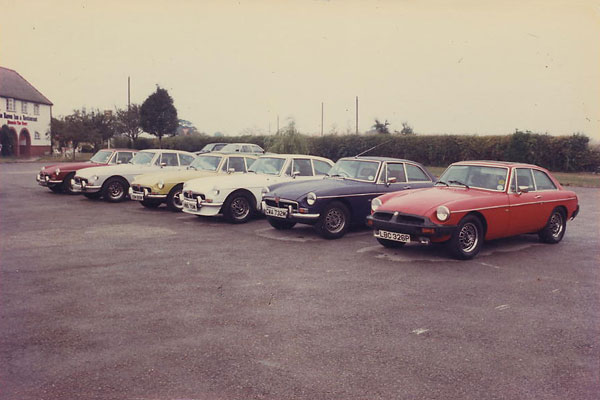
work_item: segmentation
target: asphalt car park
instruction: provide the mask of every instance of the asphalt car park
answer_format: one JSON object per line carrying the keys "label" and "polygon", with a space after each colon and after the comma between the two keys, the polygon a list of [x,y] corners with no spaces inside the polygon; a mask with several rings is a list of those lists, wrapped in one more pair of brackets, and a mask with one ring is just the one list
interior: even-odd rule
{"label": "asphalt car park", "polygon": [[411,244],[397,250],[380,247],[368,229],[355,229],[338,241],[323,240],[309,225],[278,232],[262,217],[241,225],[231,225],[222,220],[142,207],[135,201],[114,204],[81,196],[54,193],[34,182],[41,163],[0,164],[0,399],[426,399],[597,399],[600,392],[600,312],[599,189],[574,188],[582,207],[578,217],[568,223],[565,237],[558,245],[541,244],[535,234],[488,242],[475,260],[460,261],[450,258],[441,246],[426,247]]}

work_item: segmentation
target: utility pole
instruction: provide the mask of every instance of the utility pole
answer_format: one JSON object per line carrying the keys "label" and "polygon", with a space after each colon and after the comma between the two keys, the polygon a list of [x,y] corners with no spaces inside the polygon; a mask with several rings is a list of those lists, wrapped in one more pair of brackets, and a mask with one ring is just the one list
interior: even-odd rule
{"label": "utility pole", "polygon": [[358,111],[359,103],[358,96],[356,96],[356,132],[357,136],[359,134],[358,127]]}
{"label": "utility pole", "polygon": [[130,78],[128,75],[128,112],[130,109]]}
{"label": "utility pole", "polygon": [[280,130],[279,125],[279,115],[277,115],[277,134],[279,134],[279,128]]}
{"label": "utility pole", "polygon": [[323,136],[323,132],[324,126],[323,128],[324,122],[324,104],[322,101],[321,106],[321,137]]}

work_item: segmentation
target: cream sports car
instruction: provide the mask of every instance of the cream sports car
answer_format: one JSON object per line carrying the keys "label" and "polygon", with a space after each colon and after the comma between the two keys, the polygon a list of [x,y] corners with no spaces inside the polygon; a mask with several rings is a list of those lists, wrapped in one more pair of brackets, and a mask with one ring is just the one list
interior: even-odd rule
{"label": "cream sports car", "polygon": [[136,176],[129,190],[131,200],[139,201],[144,207],[153,208],[157,207],[164,202],[171,211],[181,211],[183,206],[180,196],[184,182],[193,179],[211,177],[217,175],[225,175],[235,173],[246,173],[248,167],[254,162],[257,157],[252,155],[213,153],[207,153],[199,156],[184,170],[154,172]]}
{"label": "cream sports car", "polygon": [[283,182],[297,180],[322,179],[328,172],[333,164],[331,160],[322,157],[294,154],[270,154],[259,157],[250,167],[247,174],[230,175],[230,176],[195,179],[186,182],[183,187],[183,211],[194,215],[213,216],[221,214],[231,223],[243,223],[248,221],[254,213],[260,211],[262,192],[270,185]]}

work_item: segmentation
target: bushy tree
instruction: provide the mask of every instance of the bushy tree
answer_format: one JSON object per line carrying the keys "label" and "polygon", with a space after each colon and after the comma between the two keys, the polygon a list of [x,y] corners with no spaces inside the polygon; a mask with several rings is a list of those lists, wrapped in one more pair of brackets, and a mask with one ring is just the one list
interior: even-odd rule
{"label": "bushy tree", "polygon": [[173,104],[173,100],[166,90],[157,86],[156,92],[153,93],[145,100],[140,109],[140,124],[143,130],[158,137],[159,141],[159,146],[162,146],[162,137],[165,135],[174,135],[178,127],[178,120],[177,111]]}
{"label": "bushy tree", "polygon": [[2,145],[2,150],[1,152],[2,156],[9,156],[14,155],[14,151],[16,139],[14,133],[9,129],[7,125],[3,125],[0,130],[0,142]]}
{"label": "bushy tree", "polygon": [[272,141],[268,147],[267,150],[272,152],[286,154],[309,154],[309,144],[307,138],[299,132],[297,131],[294,121],[290,121],[286,127],[279,131],[279,133],[274,136]]}
{"label": "bushy tree", "polygon": [[375,119],[375,124],[372,126],[378,134],[390,134],[388,126],[391,124],[386,120],[382,123],[377,119]]}
{"label": "bushy tree", "polygon": [[122,134],[128,138],[130,147],[137,138],[142,131],[140,120],[140,105],[136,104],[132,104],[128,109],[120,109],[116,110],[115,127],[116,132]]}

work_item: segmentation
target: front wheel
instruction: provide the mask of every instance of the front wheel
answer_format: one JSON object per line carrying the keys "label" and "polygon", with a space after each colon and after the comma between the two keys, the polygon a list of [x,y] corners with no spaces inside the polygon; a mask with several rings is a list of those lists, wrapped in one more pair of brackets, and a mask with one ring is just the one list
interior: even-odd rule
{"label": "front wheel", "polygon": [[75,173],[74,172],[69,174],[65,177],[61,186],[62,186],[62,191],[67,194],[74,194],[73,188],[71,182],[71,181],[74,177]]}
{"label": "front wheel", "polygon": [[563,211],[560,209],[554,209],[546,225],[538,234],[541,241],[547,243],[551,244],[555,244],[561,241],[565,233],[566,229],[566,218]]}
{"label": "front wheel", "polygon": [[288,230],[292,228],[296,225],[296,222],[288,221],[270,217],[266,217],[268,221],[272,227],[278,230]]}
{"label": "front wheel", "polygon": [[448,242],[448,247],[453,256],[459,259],[465,260],[474,258],[480,251],[483,241],[483,227],[480,219],[473,215],[468,215],[462,219]]}
{"label": "front wheel", "polygon": [[248,222],[252,215],[253,202],[247,194],[241,193],[233,193],[226,201],[223,207],[223,214],[226,220],[229,222],[238,224]]}
{"label": "front wheel", "polygon": [[402,242],[391,240],[379,238],[376,238],[379,243],[383,246],[387,248],[400,248],[404,246],[405,244],[406,243]]}
{"label": "front wheel", "polygon": [[325,207],[319,219],[315,225],[315,228],[321,236],[327,239],[335,239],[343,237],[349,229],[350,221],[350,212],[344,204],[338,201],[334,201]]}
{"label": "front wheel", "polygon": [[128,187],[128,183],[122,178],[115,177],[109,179],[105,184],[102,190],[102,195],[106,201],[113,202],[120,202],[125,199]]}
{"label": "front wheel", "polygon": [[166,201],[167,206],[171,211],[178,212],[183,210],[183,203],[181,198],[182,192],[183,184],[175,185],[168,195]]}

